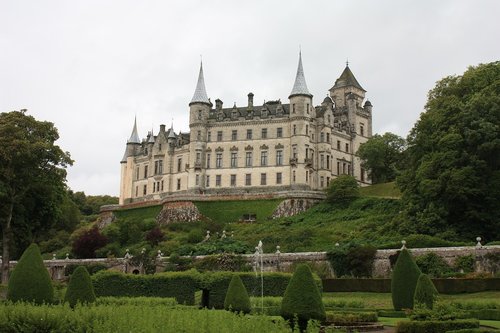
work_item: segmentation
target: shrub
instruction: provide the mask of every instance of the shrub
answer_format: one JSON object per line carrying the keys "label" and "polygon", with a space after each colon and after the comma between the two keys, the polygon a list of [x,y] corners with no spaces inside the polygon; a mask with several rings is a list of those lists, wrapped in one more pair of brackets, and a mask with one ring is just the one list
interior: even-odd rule
{"label": "shrub", "polygon": [[346,205],[354,200],[359,197],[359,184],[353,176],[347,175],[341,175],[332,181],[327,189],[327,201],[335,205]]}
{"label": "shrub", "polygon": [[365,246],[357,244],[349,243],[341,247],[337,247],[327,253],[327,257],[337,277],[340,277],[349,275],[357,277],[370,277],[372,272],[373,263],[377,249],[371,246]]}
{"label": "shrub", "polygon": [[95,302],[96,298],[90,276],[87,270],[84,266],[79,266],[75,270],[71,276],[65,296],[64,301],[69,303],[72,308],[78,303],[91,303]]}
{"label": "shrub", "polygon": [[250,271],[251,267],[247,261],[240,255],[236,255],[224,253],[223,254],[213,255],[207,256],[200,260],[194,261],[194,268],[200,271]]}
{"label": "shrub", "polygon": [[326,312],[326,321],[340,325],[357,323],[378,322],[378,316],[376,312],[358,312],[338,311],[332,312],[328,311],[330,312]]}
{"label": "shrub", "polygon": [[428,275],[432,277],[440,277],[446,274],[451,272],[451,268],[446,262],[443,258],[435,253],[431,252],[424,255],[420,256],[415,259],[417,265],[423,273]]}
{"label": "shrub", "polygon": [[250,313],[251,309],[250,301],[248,293],[239,276],[235,274],[232,278],[227,291],[224,303],[224,309],[233,311],[237,312]]}
{"label": "shrub", "polygon": [[489,333],[500,332],[499,330],[488,329],[484,328],[479,328],[475,329],[460,329],[456,330],[446,331],[446,333]]}
{"label": "shrub", "polygon": [[472,328],[479,328],[479,322],[476,320],[460,320],[438,321],[432,320],[434,321],[402,321],[398,323],[396,329],[396,333],[443,333],[452,330]]}
{"label": "shrub", "polygon": [[428,308],[428,309],[432,309],[438,293],[434,285],[430,279],[426,274],[421,274],[419,278],[415,289],[414,300],[414,304],[424,306]]}
{"label": "shrub", "polygon": [[[106,265],[100,264],[91,264],[85,266],[89,274],[92,275],[102,270],[107,270],[107,269]],[[65,267],[65,271],[64,272],[65,276],[71,276],[75,270],[79,267],[81,267],[78,265],[70,264]]]}
{"label": "shrub", "polygon": [[297,317],[300,327],[304,327],[310,319],[325,320],[325,311],[320,292],[313,278],[313,276],[308,266],[306,264],[298,266],[289,283],[283,296],[281,312],[283,318],[290,320],[292,320]]}
{"label": "shrub", "polygon": [[158,227],[155,227],[148,232],[147,232],[145,236],[145,240],[149,242],[152,246],[155,246],[165,239],[165,236],[162,230]]}
{"label": "shrub", "polygon": [[93,227],[79,235],[74,241],[72,247],[72,251],[74,255],[78,258],[95,258],[96,256],[95,251],[102,247],[106,245],[108,241],[107,237],[101,234],[97,227]]}
{"label": "shrub", "polygon": [[463,255],[465,256],[461,256],[457,257],[454,263],[454,269],[459,272],[468,273],[470,273],[474,271],[474,265],[475,259],[473,255]]}
{"label": "shrub", "polygon": [[416,285],[421,272],[420,270],[413,260],[412,256],[407,249],[403,249],[400,254],[395,265],[392,276],[391,285],[392,302],[395,310],[408,309],[413,309],[413,302]]}
{"label": "shrub", "polygon": [[23,253],[19,261],[15,267],[9,280],[7,294],[7,299],[15,302],[20,301],[33,302],[37,304],[48,303],[53,302],[54,292],[50,276],[43,262],[38,246],[32,243]]}

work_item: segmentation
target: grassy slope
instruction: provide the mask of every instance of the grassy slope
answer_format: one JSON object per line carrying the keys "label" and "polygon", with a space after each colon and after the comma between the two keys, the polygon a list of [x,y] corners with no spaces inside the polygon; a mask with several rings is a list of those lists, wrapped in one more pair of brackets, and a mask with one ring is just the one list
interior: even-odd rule
{"label": "grassy slope", "polygon": [[257,221],[264,221],[271,215],[281,201],[280,199],[275,199],[273,200],[238,201],[219,201],[215,202],[211,201],[205,202],[197,202],[195,203],[202,215],[207,217],[214,221],[225,224],[237,221],[241,218],[243,214],[256,214]]}
{"label": "grassy slope", "polygon": [[401,197],[401,193],[396,186],[395,182],[391,182],[387,183],[377,184],[365,187],[360,188],[360,195],[370,197],[389,198],[394,198],[396,199]]}

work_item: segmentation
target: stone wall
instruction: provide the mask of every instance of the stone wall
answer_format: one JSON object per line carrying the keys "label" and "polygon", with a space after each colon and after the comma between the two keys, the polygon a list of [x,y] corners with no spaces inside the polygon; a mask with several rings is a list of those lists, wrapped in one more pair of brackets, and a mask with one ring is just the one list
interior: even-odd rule
{"label": "stone wall", "polygon": [[294,199],[287,199],[281,202],[275,210],[272,215],[273,219],[284,217],[294,216],[307,210],[319,202],[321,200],[313,199],[298,198]]}
{"label": "stone wall", "polygon": [[163,209],[159,214],[156,219],[159,225],[165,225],[174,222],[192,222],[201,220],[203,217],[194,203],[190,201],[180,201],[176,202],[167,202],[163,204]]}

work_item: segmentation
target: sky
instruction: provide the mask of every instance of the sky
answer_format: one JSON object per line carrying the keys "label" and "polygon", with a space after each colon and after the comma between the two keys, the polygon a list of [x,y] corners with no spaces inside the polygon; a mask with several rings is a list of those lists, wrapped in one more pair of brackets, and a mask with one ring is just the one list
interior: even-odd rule
{"label": "sky", "polygon": [[461,74],[470,66],[500,60],[500,1],[470,0],[410,1],[406,0],[284,1],[271,0],[227,1],[45,0],[0,0],[0,112],[25,109],[37,119],[51,121],[59,130],[60,138],[56,143],[70,153],[75,164],[68,169],[68,186],[74,191],[83,191],[88,195],[119,195],[120,163],[136,115],[140,137],[145,137],[151,129],[157,134],[160,124],[173,125],[176,131],[188,132],[189,104],[195,89],[201,57],[203,64],[207,92],[212,101],[220,97],[226,107],[247,105],[247,93],[253,92],[256,106],[264,101],[280,99],[286,104],[294,82],[300,47],[306,80],[315,105],[319,105],[346,65],[346,60],[373,105],[373,132],[382,134],[388,131],[405,137],[423,112],[428,92],[442,77]]}

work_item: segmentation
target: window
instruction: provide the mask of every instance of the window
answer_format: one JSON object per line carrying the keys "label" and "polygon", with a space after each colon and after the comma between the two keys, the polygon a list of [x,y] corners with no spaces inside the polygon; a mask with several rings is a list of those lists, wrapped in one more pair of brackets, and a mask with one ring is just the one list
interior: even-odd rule
{"label": "window", "polygon": [[144,178],[147,178],[148,176],[148,165],[145,165],[144,168]]}
{"label": "window", "polygon": [[138,195],[138,186],[136,186],[135,189],[135,197],[139,196]]}
{"label": "window", "polygon": [[207,141],[210,142],[211,142],[211,134],[210,130],[207,134]]}
{"label": "window", "polygon": [[218,131],[217,134],[217,141],[222,141],[222,131]]}
{"label": "window", "polygon": [[210,185],[210,177],[208,174],[206,177],[206,187],[209,187]]}
{"label": "window", "polygon": [[320,134],[320,142],[324,142],[324,134],[322,131]]}
{"label": "window", "polygon": [[250,186],[251,184],[251,174],[245,174],[245,184],[246,186]]}
{"label": "window", "polygon": [[252,166],[252,152],[246,152],[246,161],[245,165],[248,167]]}
{"label": "window", "polygon": [[152,190],[153,194],[156,190],[156,182],[153,182],[153,192]]}
{"label": "window", "polygon": [[296,135],[296,129],[297,129],[296,125],[293,125],[293,135]]}
{"label": "window", "polygon": [[331,122],[331,117],[329,114],[327,117],[327,124],[330,124]]}
{"label": "window", "polygon": [[210,164],[211,154],[209,153],[207,153],[206,162],[207,162],[206,167],[208,169],[210,168]]}
{"label": "window", "polygon": [[147,185],[143,185],[143,195],[146,195],[147,193]]}
{"label": "window", "polygon": [[261,173],[261,180],[260,185],[268,185],[266,184],[267,182],[267,177],[266,173]]}
{"label": "window", "polygon": [[261,135],[262,139],[266,139],[267,137],[267,128],[263,128],[262,131]]}
{"label": "window", "polygon": [[201,131],[197,131],[197,139],[198,141],[201,140]]}
{"label": "window", "polygon": [[340,175],[340,162],[337,162],[337,175]]}
{"label": "window", "polygon": [[297,182],[296,181],[296,171],[293,171],[292,176],[293,174],[292,179],[293,183]]}
{"label": "window", "polygon": [[298,155],[297,154],[297,148],[295,145],[292,149],[292,157],[295,159],[297,159]]}
{"label": "window", "polygon": [[246,138],[249,140],[253,139],[252,138],[252,129],[247,129],[247,133]]}
{"label": "window", "polygon": [[307,102],[306,107],[307,114],[309,114],[309,105]]}
{"label": "window", "polygon": [[364,136],[364,124],[360,124],[360,135],[363,136]]}
{"label": "window", "polygon": [[195,185],[198,186],[199,184],[199,174],[196,174],[195,181]]}
{"label": "window", "polygon": [[351,167],[349,163],[347,166],[347,174],[350,175],[351,173]]}
{"label": "window", "polygon": [[237,130],[232,130],[231,140],[234,141],[238,140],[237,139]]}
{"label": "window", "polygon": [[324,178],[322,175],[320,178],[320,186],[321,188],[324,187]]}
{"label": "window", "polygon": [[177,179],[177,190],[180,190],[181,188],[181,179],[179,179],[181,178]]}
{"label": "window", "polygon": [[326,142],[330,143],[330,133],[326,133]]}
{"label": "window", "polygon": [[346,174],[346,163],[343,163],[342,168],[342,173],[345,174]]}
{"label": "window", "polygon": [[231,158],[230,163],[231,161],[231,167],[233,168],[237,167],[237,153],[235,152],[231,152]]}
{"label": "window", "polygon": [[196,152],[196,163],[200,164],[201,162],[201,154],[200,152]]}
{"label": "window", "polygon": [[268,155],[267,151],[262,151],[261,154],[261,166],[267,166],[267,153]]}
{"label": "window", "polygon": [[306,125],[306,130],[305,130],[307,137],[309,134],[309,127],[310,126]]}
{"label": "window", "polygon": [[360,178],[363,183],[365,180],[365,172],[364,168],[361,168],[360,171]]}
{"label": "window", "polygon": [[342,149],[340,148],[341,144],[340,140],[337,140],[337,150],[338,150]]}
{"label": "window", "polygon": [[296,113],[296,109],[295,104],[292,104],[292,113]]}
{"label": "window", "polygon": [[281,150],[277,150],[276,153],[276,165],[280,166],[283,165],[283,151]]}
{"label": "window", "polygon": [[161,184],[161,191],[165,190],[164,189],[164,182],[162,179]]}
{"label": "window", "polygon": [[280,128],[277,128],[277,138],[281,138],[283,135],[283,130],[280,126]]}
{"label": "window", "polygon": [[349,145],[347,142],[345,145],[345,151],[348,152],[349,152]]}
{"label": "window", "polygon": [[313,134],[312,132],[311,137],[314,142],[314,133]]}
{"label": "window", "polygon": [[221,185],[221,175],[216,175],[216,187],[220,187]]}
{"label": "window", "polygon": [[326,158],[326,167],[329,171],[330,167],[330,155],[327,155]]}
{"label": "window", "polygon": [[328,187],[330,183],[330,177],[327,177],[326,180],[326,186]]}
{"label": "window", "polygon": [[324,167],[324,156],[322,153],[320,156],[320,168],[323,169]]}
{"label": "window", "polygon": [[276,174],[276,184],[282,184],[282,173],[280,172]]}
{"label": "window", "polygon": [[179,158],[177,162],[178,162],[177,165],[177,172],[181,172],[182,170],[182,158]]}
{"label": "window", "polygon": [[202,118],[202,112],[200,109],[198,112],[198,120],[201,120]]}
{"label": "window", "polygon": [[222,153],[217,153],[216,156],[216,168],[222,168]]}
{"label": "window", "polygon": [[306,183],[310,182],[309,181],[309,173],[310,172],[306,171],[305,178]]}
{"label": "window", "polygon": [[155,175],[162,174],[163,172],[163,162],[162,160],[158,160],[156,161],[155,162],[154,169],[154,173]]}
{"label": "window", "polygon": [[230,175],[230,186],[232,186],[232,187],[236,186],[236,176],[237,175],[234,174]]}
{"label": "window", "polygon": [[140,176],[140,169],[138,166],[136,169],[136,180],[138,180]]}

